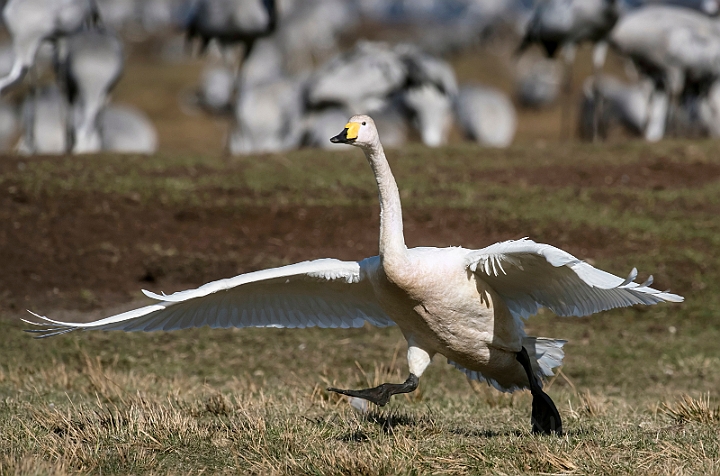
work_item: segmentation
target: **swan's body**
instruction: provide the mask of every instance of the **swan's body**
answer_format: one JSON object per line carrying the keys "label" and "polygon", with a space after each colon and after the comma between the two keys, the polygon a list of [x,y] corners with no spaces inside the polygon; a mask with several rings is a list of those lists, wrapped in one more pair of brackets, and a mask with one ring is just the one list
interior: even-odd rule
{"label": "swan's body", "polygon": [[397,324],[408,342],[409,377],[403,384],[384,384],[367,390],[331,390],[384,405],[393,394],[413,391],[435,353],[441,353],[472,378],[483,379],[505,391],[529,387],[533,395],[533,430],[544,433],[561,432],[560,416],[548,396],[542,391],[539,378],[561,363],[563,341],[526,337],[522,319],[537,312],[544,305],[560,315],[585,315],[606,309],[637,304],[652,304],[664,301],[681,302],[682,297],[632,282],[635,274],[625,280],[597,269],[556,248],[526,240],[503,242],[478,251],[461,248],[407,248],[404,242],[400,196],[371,117],[355,115],[333,142],[355,144],[363,149],[375,175],[379,191],[381,215],[379,255],[356,263],[323,259],[245,274],[167,296],[144,292],[158,303],[86,324],[60,322],[36,316],[54,327],[34,331],[48,337],[78,329],[130,330],[168,330],[202,326],[221,327],[360,327],[366,322],[379,326]]}

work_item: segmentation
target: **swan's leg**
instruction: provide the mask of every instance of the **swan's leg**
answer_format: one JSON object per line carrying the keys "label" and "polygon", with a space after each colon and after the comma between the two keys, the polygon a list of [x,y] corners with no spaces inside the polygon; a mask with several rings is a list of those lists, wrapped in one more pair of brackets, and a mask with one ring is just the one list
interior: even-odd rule
{"label": "swan's leg", "polygon": [[328,386],[327,390],[353,397],[361,398],[369,401],[379,406],[383,406],[387,404],[391,396],[396,394],[413,392],[418,387],[419,378],[415,375],[411,373],[403,384],[384,383],[376,387],[358,390],[340,389]]}
{"label": "swan's leg", "polygon": [[330,387],[326,390],[353,397],[361,398],[369,401],[379,406],[383,406],[387,404],[392,395],[413,392],[418,386],[419,378],[431,361],[432,356],[426,351],[415,346],[411,345],[408,349],[408,361],[410,373],[406,381],[400,384],[388,383],[384,383],[376,387],[357,390],[341,389]]}
{"label": "swan's leg", "polygon": [[516,355],[516,358],[523,367],[529,380],[531,393],[533,397],[532,408],[532,429],[533,433],[539,433],[548,435],[553,434],[562,435],[562,424],[560,415],[553,401],[542,389],[539,380],[533,373],[529,356],[524,346]]}

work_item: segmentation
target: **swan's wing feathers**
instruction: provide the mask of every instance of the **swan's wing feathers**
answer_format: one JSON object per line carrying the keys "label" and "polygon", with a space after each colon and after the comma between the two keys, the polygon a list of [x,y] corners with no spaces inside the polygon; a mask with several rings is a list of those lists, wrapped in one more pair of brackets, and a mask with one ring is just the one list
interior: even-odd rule
{"label": "swan's wing feathers", "polygon": [[226,290],[250,283],[261,282],[284,282],[296,278],[311,280],[315,279],[319,281],[343,281],[349,283],[360,282],[360,264],[356,262],[347,262],[334,259],[319,259],[280,267],[251,272],[234,277],[211,282],[194,289],[177,292],[170,295],[158,294],[143,290],[144,295],[157,300],[167,302],[178,302],[211,294],[222,290]]}
{"label": "swan's wing feathers", "polygon": [[643,284],[636,284],[637,270],[633,269],[628,277],[624,279],[596,268],[553,246],[536,243],[527,239],[497,243],[486,248],[468,253],[467,267],[503,297],[512,313],[525,318],[534,314],[543,306],[562,316],[583,316],[604,310],[638,304],[654,304],[665,301],[682,302],[681,296],[651,288],[652,276]]}
{"label": "swan's wing feathers", "polygon": [[138,331],[173,330],[206,326],[216,328],[239,327],[361,327],[366,321],[378,327],[393,325],[392,321],[382,309],[375,298],[372,288],[366,277],[368,272],[375,265],[372,257],[360,263],[327,259],[311,261],[242,275],[209,283],[198,288],[167,295],[144,292],[160,302],[89,323],[67,323],[32,314],[51,327],[40,338],[75,329],[87,329]]}

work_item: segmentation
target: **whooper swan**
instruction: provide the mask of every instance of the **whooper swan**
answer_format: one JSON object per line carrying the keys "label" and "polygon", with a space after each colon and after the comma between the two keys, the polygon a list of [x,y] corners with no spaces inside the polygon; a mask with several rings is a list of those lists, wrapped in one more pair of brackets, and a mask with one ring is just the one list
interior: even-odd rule
{"label": "whooper swan", "polygon": [[449,362],[471,378],[486,381],[503,392],[529,388],[533,396],[532,411],[533,433],[562,433],[561,417],[549,396],[542,391],[541,379],[562,363],[564,341],[525,336],[522,319],[536,313],[542,305],[562,316],[584,316],[602,310],[639,304],[654,304],[662,301],[681,302],[684,298],[634,282],[635,269],[626,280],[595,268],[557,248],[525,239],[498,243],[481,250],[454,248],[407,248],[404,241],[400,196],[372,119],[364,115],[353,116],[333,142],[356,145],[363,150],[374,173],[379,190],[380,216],[379,255],[356,262],[322,259],[249,273],[206,284],[198,288],[168,295],[143,292],[158,303],[88,323],[61,322],[37,315],[47,328],[33,331],[45,338],[79,329],[142,331],[183,329],[208,325],[213,328],[242,327],[362,327],[366,321],[376,326],[398,325],[408,343],[409,376],[403,384],[385,383],[373,388],[358,390],[328,389],[335,392],[385,405],[393,394],[412,392],[436,352],[445,356]]}

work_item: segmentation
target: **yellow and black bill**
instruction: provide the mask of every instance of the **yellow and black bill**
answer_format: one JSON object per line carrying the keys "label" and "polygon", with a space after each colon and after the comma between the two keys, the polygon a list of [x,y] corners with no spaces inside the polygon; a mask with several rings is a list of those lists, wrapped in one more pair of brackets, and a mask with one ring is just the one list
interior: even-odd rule
{"label": "yellow and black bill", "polygon": [[330,141],[333,143],[352,143],[357,139],[360,126],[360,124],[355,122],[350,122],[345,125],[344,130],[339,134],[331,138]]}

